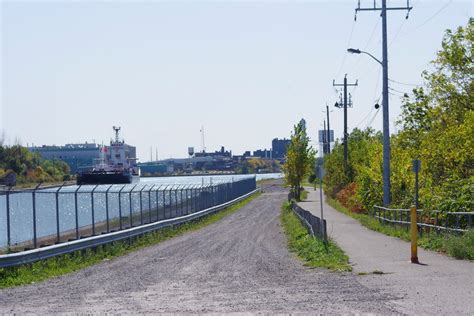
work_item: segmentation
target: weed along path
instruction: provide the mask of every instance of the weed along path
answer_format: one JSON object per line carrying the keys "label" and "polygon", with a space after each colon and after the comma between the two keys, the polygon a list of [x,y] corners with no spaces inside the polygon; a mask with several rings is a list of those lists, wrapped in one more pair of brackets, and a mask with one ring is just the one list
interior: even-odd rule
{"label": "weed along path", "polygon": [[[387,236],[364,227],[356,220],[332,208],[328,204],[324,204],[324,216],[327,221],[327,228],[328,234],[346,253],[349,257],[355,272],[359,277],[358,281],[365,286],[371,288],[378,288],[399,298],[390,303],[398,312],[411,314],[474,315],[474,261],[457,260],[438,253],[418,248],[418,255],[421,265],[410,264],[410,243],[394,237]],[[307,201],[299,202],[300,206],[318,216],[320,215],[320,208],[319,189],[306,188],[309,192]]]}
{"label": "weed along path", "polygon": [[279,186],[266,184],[262,195],[237,211],[217,222],[203,228],[137,251],[70,274],[35,284],[13,288],[0,289],[0,313],[27,313],[44,314],[70,312],[79,313],[155,313],[159,312],[180,313],[196,313],[255,312],[280,313],[297,312],[312,313],[345,313],[372,312],[380,314],[389,314],[397,312],[385,303],[397,298],[388,293],[384,293],[371,286],[364,285],[364,279],[352,273],[335,273],[320,269],[311,269],[304,266],[300,260],[287,250],[286,239],[280,226],[281,207],[288,193]]}

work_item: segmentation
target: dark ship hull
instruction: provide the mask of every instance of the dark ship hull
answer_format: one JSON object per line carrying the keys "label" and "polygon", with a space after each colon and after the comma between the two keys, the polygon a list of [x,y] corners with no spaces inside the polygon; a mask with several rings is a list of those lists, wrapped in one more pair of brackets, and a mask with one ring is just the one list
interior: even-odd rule
{"label": "dark ship hull", "polygon": [[127,184],[132,183],[139,182],[140,178],[139,175],[135,175],[128,173],[123,173],[101,172],[86,172],[81,174],[77,175],[77,185],[96,184]]}

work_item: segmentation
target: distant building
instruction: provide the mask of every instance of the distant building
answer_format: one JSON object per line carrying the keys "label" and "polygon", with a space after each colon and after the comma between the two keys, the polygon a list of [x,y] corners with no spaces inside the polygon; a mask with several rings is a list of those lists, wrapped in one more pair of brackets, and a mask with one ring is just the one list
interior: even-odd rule
{"label": "distant building", "polygon": [[253,154],[254,158],[255,157],[271,159],[272,157],[272,151],[270,150],[264,149],[262,150],[260,149],[253,152]]}
{"label": "distant building", "polygon": [[276,138],[272,140],[272,158],[275,159],[284,159],[285,156],[287,152],[287,148],[290,143],[290,140],[285,138],[281,139]]}
{"label": "distant building", "polygon": [[[100,146],[95,143],[89,143],[85,143],[71,144],[67,144],[63,146],[56,146],[54,145],[50,146],[46,145],[40,146],[28,147],[28,151],[39,153],[43,159],[50,160],[61,160],[65,162],[69,165],[71,174],[77,173],[79,171],[91,168],[95,163],[96,160],[100,158]],[[125,153],[126,157],[131,159],[136,158],[136,147],[125,144]],[[105,152],[109,156],[111,151],[106,149]],[[109,161],[111,157],[108,157]]]}
{"label": "distant building", "polygon": [[194,157],[227,157],[231,158],[232,156],[232,151],[226,151],[224,147],[225,146],[221,146],[221,151],[209,152],[202,151],[204,152],[196,152],[194,153]]}
{"label": "distant building", "polygon": [[164,160],[159,161],[159,164],[165,164],[168,168],[168,172],[180,172],[182,171],[187,172],[191,172],[196,170],[209,171],[211,170],[216,171],[229,171],[233,170],[233,162],[232,157],[214,156],[196,156],[189,158],[172,158]]}
{"label": "distant building", "polygon": [[56,146],[54,145],[50,146],[46,145],[40,146],[28,147],[29,151],[39,153],[42,158],[48,160],[61,160],[65,162],[69,165],[72,174],[73,174],[82,169],[86,169],[92,166],[95,159],[99,159],[100,153],[100,146],[94,143],[89,143],[72,144],[67,144],[63,146]]}
{"label": "distant building", "polygon": [[165,163],[153,162],[146,162],[144,163],[139,163],[138,165],[140,168],[142,176],[143,175],[160,175],[164,174],[171,173],[174,171],[173,166]]}
{"label": "distant building", "polygon": [[300,121],[300,125],[301,123],[303,127],[306,131],[306,122],[304,118],[303,117]]}
{"label": "distant building", "polygon": [[325,154],[329,153],[331,147],[331,143],[334,142],[334,131],[332,130],[329,131],[329,143],[328,140],[328,130],[320,130],[318,131],[320,147],[322,147],[322,153]]}

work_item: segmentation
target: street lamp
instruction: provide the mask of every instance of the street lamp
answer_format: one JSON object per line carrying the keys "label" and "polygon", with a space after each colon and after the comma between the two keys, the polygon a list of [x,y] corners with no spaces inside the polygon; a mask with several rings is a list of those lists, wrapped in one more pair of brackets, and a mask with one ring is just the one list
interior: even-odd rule
{"label": "street lamp", "polygon": [[359,50],[359,49],[350,48],[346,50],[348,51],[347,52],[354,54],[365,54],[369,56],[379,63],[379,64],[383,66],[382,62],[374,56],[371,54],[367,52]]}
{"label": "street lamp", "polygon": [[365,54],[369,56],[380,64],[383,68],[383,100],[382,104],[383,114],[383,202],[384,206],[388,206],[390,203],[390,159],[390,144],[389,121],[389,110],[388,87],[388,65],[387,61],[386,54],[384,54],[384,58],[382,62],[371,54],[367,52],[358,49],[350,48],[347,51],[354,54]]}

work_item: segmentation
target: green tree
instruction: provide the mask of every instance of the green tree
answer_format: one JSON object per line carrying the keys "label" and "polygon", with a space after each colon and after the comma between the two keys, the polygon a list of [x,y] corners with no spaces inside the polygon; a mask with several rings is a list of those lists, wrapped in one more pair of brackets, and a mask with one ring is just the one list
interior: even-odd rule
{"label": "green tree", "polygon": [[403,127],[403,131],[399,134],[400,145],[410,149],[411,159],[417,158],[422,160],[420,197],[423,207],[454,211],[471,211],[474,206],[472,195],[474,160],[474,145],[473,141],[474,129],[474,64],[472,59],[474,32],[474,19],[470,18],[466,27],[460,27],[453,31],[447,30],[442,41],[442,47],[432,64],[434,70],[422,72],[426,83],[426,89],[414,89],[412,97],[405,96],[402,106],[402,114],[398,123]]}
{"label": "green tree", "polygon": [[[474,207],[473,190],[474,168],[474,65],[472,58],[474,31],[474,19],[471,18],[465,27],[460,27],[453,31],[447,30],[430,71],[422,72],[425,83],[424,88],[416,88],[411,95],[406,94],[402,100],[402,112],[397,122],[401,129],[400,133],[391,136],[391,181],[392,207],[408,207],[413,203],[414,193],[414,174],[411,169],[413,159],[420,159],[422,163],[420,178],[420,201],[422,209],[438,209],[442,211],[472,211]],[[344,196],[347,200],[347,192],[354,194],[366,210],[382,201],[382,147],[379,135],[370,130],[360,131],[355,129],[349,136],[349,163],[345,166],[342,155],[342,145],[337,143],[330,155],[325,158],[326,171],[325,184],[327,192],[333,197]]]}
{"label": "green tree", "polygon": [[298,201],[300,198],[301,186],[301,182],[310,174],[314,167],[316,151],[309,145],[309,138],[307,135],[305,124],[302,119],[298,124],[294,126],[294,130],[292,133],[290,143],[287,150],[286,160],[282,168],[283,170],[286,184],[290,186],[292,192]]}
{"label": "green tree", "polygon": [[2,174],[7,171],[16,173],[18,183],[32,183],[58,181],[62,181],[70,172],[69,166],[63,161],[58,160],[50,161],[42,159],[38,153],[32,153],[26,148],[19,145],[9,146],[0,146],[0,170]]}

